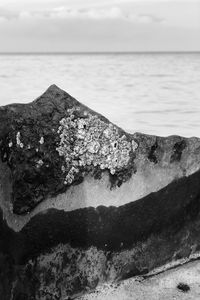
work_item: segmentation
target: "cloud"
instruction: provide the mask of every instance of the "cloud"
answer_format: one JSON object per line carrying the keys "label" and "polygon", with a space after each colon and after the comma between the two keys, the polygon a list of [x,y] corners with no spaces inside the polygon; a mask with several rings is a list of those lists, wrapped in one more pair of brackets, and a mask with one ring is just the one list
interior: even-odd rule
{"label": "cloud", "polygon": [[143,14],[135,15],[131,14],[127,16],[128,18],[134,22],[146,24],[153,23],[164,23],[165,21],[165,19],[163,18],[152,15],[147,14]]}
{"label": "cloud", "polygon": [[[94,0],[50,0],[45,7],[44,1],[34,0],[38,5],[31,6],[27,1],[24,7],[18,5],[15,9],[12,7],[2,10],[0,7],[0,34],[1,38],[0,51],[111,51],[132,51],[170,49],[200,49],[199,32],[200,25],[199,20],[199,5],[190,3],[183,0],[177,4],[177,0],[171,1],[164,1],[148,3],[142,1],[134,4],[133,1],[117,1],[105,0],[100,1]],[[14,0],[19,3],[21,0]]]}
{"label": "cloud", "polygon": [[116,7],[112,7],[108,9],[97,9],[93,8],[89,9],[71,9],[64,7],[59,7],[50,11],[48,15],[49,15],[50,18],[70,18],[93,19],[107,19],[124,18],[123,12],[122,12],[120,8]]}
{"label": "cloud", "polygon": [[85,9],[74,9],[66,7],[56,7],[56,8],[44,10],[38,10],[32,11],[24,10],[14,13],[11,11],[1,11],[0,14],[0,18],[3,20],[7,21],[15,19],[23,20],[24,19],[79,19],[90,19],[95,20],[110,19],[114,19],[118,18],[122,19],[126,17],[125,16],[119,7],[112,7],[108,9],[97,8]]}
{"label": "cloud", "polygon": [[6,20],[4,21],[9,20],[11,20],[17,18],[18,18],[19,14],[16,12],[10,11],[12,10],[8,10],[1,8],[0,9],[0,19],[2,20]]}
{"label": "cloud", "polygon": [[45,19],[60,20],[58,19],[65,20],[97,20],[95,21],[102,20],[122,20],[130,22],[139,23],[163,23],[164,19],[153,15],[141,14],[134,14],[131,12],[127,12],[119,7],[115,6],[107,8],[102,8],[80,9],[73,9],[63,6],[61,7],[57,7],[50,10],[36,11],[28,12],[30,11],[22,11],[17,15],[20,20],[27,19]]}

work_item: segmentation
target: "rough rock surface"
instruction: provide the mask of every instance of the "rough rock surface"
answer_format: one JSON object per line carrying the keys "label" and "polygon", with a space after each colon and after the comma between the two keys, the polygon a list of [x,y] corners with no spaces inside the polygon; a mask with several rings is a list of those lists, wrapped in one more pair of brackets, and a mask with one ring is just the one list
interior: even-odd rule
{"label": "rough rock surface", "polygon": [[96,289],[95,291],[83,296],[81,296],[77,299],[82,300],[134,300],[162,300],[196,300],[200,299],[200,286],[199,281],[200,265],[200,261],[194,261],[166,271],[166,272],[145,279],[139,278],[131,278],[125,281],[115,284],[105,284]]}
{"label": "rough rock surface", "polygon": [[56,86],[51,86],[42,96],[29,104],[14,104],[0,108],[0,289],[0,300],[45,299],[70,299],[92,290],[105,282],[114,282],[134,276],[148,274],[160,268],[164,270],[168,264],[176,264],[198,257],[200,246],[200,139],[175,136],[165,137],[149,136],[141,133],[129,134],[108,121],[107,119],[86,107]]}

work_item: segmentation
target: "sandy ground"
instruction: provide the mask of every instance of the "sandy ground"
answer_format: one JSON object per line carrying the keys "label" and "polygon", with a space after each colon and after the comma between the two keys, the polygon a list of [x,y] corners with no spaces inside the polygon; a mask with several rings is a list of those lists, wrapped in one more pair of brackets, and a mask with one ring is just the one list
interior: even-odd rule
{"label": "sandy ground", "polygon": [[[163,273],[144,280],[138,279],[129,279],[117,285],[104,285],[94,292],[88,295],[78,298],[81,300],[180,300],[200,300],[200,261],[194,261],[181,266],[176,268],[172,270],[169,270]],[[183,283],[187,284],[190,288],[189,292],[184,292],[178,289],[177,286],[179,283]]]}

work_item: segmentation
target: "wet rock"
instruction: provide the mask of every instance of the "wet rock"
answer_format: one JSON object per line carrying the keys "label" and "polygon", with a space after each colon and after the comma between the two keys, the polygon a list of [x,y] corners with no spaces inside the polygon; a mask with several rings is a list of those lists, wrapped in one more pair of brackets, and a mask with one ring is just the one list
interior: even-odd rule
{"label": "wet rock", "polygon": [[133,276],[149,274],[198,257],[200,246],[200,138],[185,138],[177,136],[163,137],[151,136],[139,133],[130,134],[110,122],[104,117],[86,107],[56,86],[51,86],[42,96],[29,104],[14,104],[0,108],[0,257],[0,299],[60,299],[75,298],[94,289],[102,283],[123,280]]}

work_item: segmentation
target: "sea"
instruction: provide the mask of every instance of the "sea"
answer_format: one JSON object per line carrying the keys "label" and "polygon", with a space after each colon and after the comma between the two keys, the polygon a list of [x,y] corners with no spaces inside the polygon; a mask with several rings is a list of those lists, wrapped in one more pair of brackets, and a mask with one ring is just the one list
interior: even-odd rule
{"label": "sea", "polygon": [[200,53],[58,53],[27,54],[0,54],[0,106],[12,103],[25,103],[30,102],[42,94],[50,85],[55,84],[84,104],[107,117],[111,121],[131,133],[138,132],[162,136],[179,135],[188,137],[195,136],[200,137]]}

